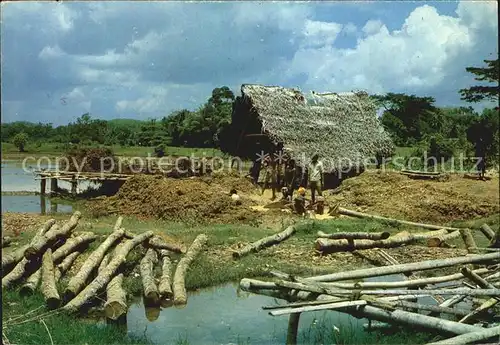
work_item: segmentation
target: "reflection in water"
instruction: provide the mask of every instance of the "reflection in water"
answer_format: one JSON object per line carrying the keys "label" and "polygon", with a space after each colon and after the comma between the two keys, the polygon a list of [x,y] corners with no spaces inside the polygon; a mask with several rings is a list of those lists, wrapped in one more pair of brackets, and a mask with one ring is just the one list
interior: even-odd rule
{"label": "reflection in water", "polygon": [[46,214],[48,209],[52,213],[60,212],[61,213],[71,213],[73,209],[72,205],[53,202],[50,198],[37,195],[2,195],[1,199],[2,203],[1,207],[2,213],[8,212],[31,213],[37,213]]}

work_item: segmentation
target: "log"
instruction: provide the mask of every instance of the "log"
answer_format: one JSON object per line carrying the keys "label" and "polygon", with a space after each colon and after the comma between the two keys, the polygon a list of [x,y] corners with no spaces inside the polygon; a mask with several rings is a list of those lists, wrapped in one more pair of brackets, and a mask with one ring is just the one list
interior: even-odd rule
{"label": "log", "polygon": [[472,253],[477,246],[470,230],[468,229],[464,229],[460,230],[460,232],[461,235],[467,250],[470,253]]}
{"label": "log", "polygon": [[135,247],[154,235],[153,231],[149,231],[136,236],[132,239],[125,242],[118,252],[116,252],[112,260],[101,273],[74,298],[65,305],[62,309],[67,311],[74,312],[78,310],[79,308],[93,297],[102,289],[107,285],[118,270],[122,263],[124,263],[129,252]]}
{"label": "log", "polygon": [[337,239],[360,239],[379,240],[386,239],[390,237],[390,232],[377,232],[373,233],[365,232],[344,232],[332,233],[328,234],[318,230],[317,236],[320,238]]}
{"label": "log", "polygon": [[11,244],[12,240],[12,238],[8,236],[4,236],[3,238],[2,236],[2,248],[7,247]]}
{"label": "log", "polygon": [[160,279],[160,283],[158,288],[160,295],[161,299],[171,299],[173,296],[171,274],[171,261],[167,250],[161,250],[160,253],[162,260],[162,275]]}
{"label": "log", "polygon": [[2,254],[2,276],[4,276],[10,272],[10,268],[19,263],[23,259],[25,252],[30,246],[32,244],[38,241],[38,239],[46,233],[55,223],[55,219],[50,219],[44,223],[42,227],[38,229],[33,238],[30,244],[25,245],[10,253]]}
{"label": "log", "polygon": [[358,279],[393,274],[427,270],[453,266],[457,265],[484,262],[500,260],[500,253],[498,252],[479,255],[471,255],[460,257],[434,260],[430,260],[418,262],[381,267],[369,268],[323,275],[306,278],[309,281],[314,281],[331,282],[354,279]]}
{"label": "log", "polygon": [[62,227],[53,227],[42,236],[32,243],[30,245],[26,250],[23,256],[30,261],[42,256],[43,253],[60,238],[68,237],[71,232],[78,224],[81,214],[78,210],[72,216],[69,221],[65,223]]}
{"label": "log", "polygon": [[439,306],[422,304],[404,301],[393,302],[395,307],[401,307],[414,309],[434,312],[437,313],[444,313],[454,315],[463,316],[468,314],[468,312],[464,310],[453,308],[443,307]]}
{"label": "log", "polygon": [[98,274],[102,272],[109,263],[111,258],[110,255],[111,254],[106,254],[103,258],[100,264],[99,263],[98,271],[97,269]]}
{"label": "log", "polygon": [[444,246],[447,241],[457,238],[461,235],[460,231],[454,231],[447,234],[439,234],[428,239],[427,244],[428,247],[440,247]]}
{"label": "log", "polygon": [[47,305],[49,309],[56,309],[60,304],[60,298],[57,289],[55,281],[54,270],[54,265],[52,255],[52,251],[49,247],[45,252],[42,258],[41,281],[41,291]]}
{"label": "log", "polygon": [[152,236],[154,237],[150,238],[146,245],[146,247],[152,248],[160,250],[162,249],[171,251],[177,253],[183,254],[187,251],[185,247],[180,245],[170,244],[163,240],[161,237],[157,236]]}
{"label": "log", "polygon": [[207,236],[203,234],[199,234],[196,238],[192,244],[189,248],[187,252],[180,260],[177,266],[174,276],[173,283],[174,301],[174,305],[183,305],[187,303],[187,295],[185,285],[185,276],[187,272],[189,265],[193,262],[196,257],[201,251],[208,240]]}
{"label": "log", "polygon": [[491,241],[495,236],[495,233],[487,224],[483,224],[480,228],[481,232],[484,234],[487,239]]}
{"label": "log", "polygon": [[399,172],[404,173],[415,174],[428,175],[432,175],[436,176],[437,175],[441,175],[441,172],[433,172],[421,171],[415,170],[403,169]]}
{"label": "log", "polygon": [[233,258],[240,258],[252,252],[257,252],[264,248],[281,243],[283,241],[291,237],[295,233],[297,229],[297,225],[293,225],[288,227],[283,231],[274,235],[263,238],[244,247],[238,251],[233,251]]}
{"label": "log", "polygon": [[106,239],[86,260],[76,275],[72,277],[67,286],[64,293],[65,301],[69,301],[72,299],[81,291],[94,270],[97,269],[109,249],[124,236],[124,230],[116,227],[121,223],[121,217],[119,217],[116,223],[113,231]]}
{"label": "log", "polygon": [[[493,327],[471,332],[454,337],[448,339],[430,343],[425,344],[427,345],[464,345],[478,342],[487,340],[493,338],[500,337],[500,325],[495,327]],[[500,342],[500,338],[496,340]]]}
{"label": "log", "polygon": [[69,269],[76,259],[81,253],[77,251],[76,251],[64,258],[64,259],[57,267],[55,271],[55,281],[58,282],[64,273],[66,273]]}
{"label": "log", "polygon": [[[480,305],[479,307],[468,314],[459,321],[460,323],[464,323],[472,321],[475,317],[488,309],[493,307],[500,301],[500,297],[493,297],[488,300]],[[461,273],[466,277],[478,285],[479,287],[487,289],[495,288],[493,285],[464,266],[461,270]]]}
{"label": "log", "polygon": [[472,271],[468,268],[464,266],[461,270],[461,274],[475,283],[480,287],[486,289],[490,289],[494,288],[494,286],[481,277],[476,273]]}
{"label": "log", "polygon": [[300,313],[293,313],[295,314],[291,314],[289,318],[287,334],[286,345],[297,345],[298,326],[299,328]]}
{"label": "log", "polygon": [[158,257],[156,251],[151,248],[147,250],[145,256],[141,259],[140,266],[140,271],[144,293],[145,301],[146,299],[147,304],[158,304],[159,300],[159,293],[158,288],[155,281],[154,274],[154,267],[158,262]]}
{"label": "log", "polygon": [[124,277],[123,273],[120,273],[113,278],[108,284],[106,289],[107,295],[107,299],[104,308],[105,314],[107,318],[113,320],[117,320],[127,314],[128,309],[126,295],[126,293],[122,286]]}
{"label": "log", "polygon": [[[65,244],[60,247],[53,253],[52,257],[54,261],[54,264],[56,264],[64,258],[70,255],[76,250],[93,241],[97,239],[97,235],[91,232],[84,232],[75,237],[68,239]],[[33,293],[36,289],[39,284],[41,277],[41,269],[39,269],[29,276],[25,284],[21,288],[20,293],[23,295],[28,295]],[[61,278],[57,276],[59,275],[58,270],[55,271],[56,282]]]}
{"label": "log", "polygon": [[460,230],[459,228],[447,227],[439,225],[426,224],[394,219],[380,216],[372,215],[354,211],[339,207],[337,212],[340,214],[354,217],[371,219],[376,220],[383,221],[395,224],[401,224],[414,226],[428,229],[433,230],[438,230],[445,229],[449,231],[453,231]]}
{"label": "log", "polygon": [[356,300],[354,301],[348,301],[328,303],[323,304],[319,305],[306,306],[293,308],[285,308],[269,312],[269,315],[275,316],[292,314],[296,313],[307,312],[319,311],[324,310],[334,310],[343,308],[364,305],[368,303],[363,300]]}

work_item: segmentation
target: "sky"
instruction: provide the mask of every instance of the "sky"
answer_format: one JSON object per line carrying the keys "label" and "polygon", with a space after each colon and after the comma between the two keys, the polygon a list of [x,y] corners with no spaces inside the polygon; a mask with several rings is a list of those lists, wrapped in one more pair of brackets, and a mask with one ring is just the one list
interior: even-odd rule
{"label": "sky", "polygon": [[[88,112],[96,119],[133,118],[140,119],[159,118],[181,109],[197,110],[209,97],[213,88],[227,85],[238,95],[242,84],[249,83],[299,88],[304,92],[342,92],[362,90],[371,93],[395,92],[435,97],[438,106],[463,106],[458,90],[475,84],[473,76],[464,69],[468,66],[482,66],[483,60],[498,58],[498,1],[467,1],[458,2],[410,2],[400,1],[378,2],[227,2],[199,3],[135,1],[117,2],[1,2],[1,9],[1,108],[2,122],[25,121],[65,124]],[[484,103],[475,107],[492,106]]]}

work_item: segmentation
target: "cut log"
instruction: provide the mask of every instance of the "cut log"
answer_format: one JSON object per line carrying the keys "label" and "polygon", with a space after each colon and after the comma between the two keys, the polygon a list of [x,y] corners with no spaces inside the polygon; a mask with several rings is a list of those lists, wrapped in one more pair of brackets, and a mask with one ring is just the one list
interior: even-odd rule
{"label": "cut log", "polygon": [[124,275],[120,273],[113,278],[108,284],[106,289],[107,293],[107,298],[106,302],[104,306],[105,314],[107,318],[113,320],[117,320],[127,314],[128,309],[126,295],[126,293],[122,286],[123,284]]}
{"label": "cut log", "polygon": [[111,261],[101,273],[74,298],[61,309],[72,312],[76,311],[88,301],[92,298],[102,289],[107,285],[118,270],[122,263],[124,263],[129,252],[135,247],[154,235],[153,231],[149,231],[136,236],[132,239],[125,242],[118,252],[116,252]]}
{"label": "cut log", "polygon": [[[109,249],[124,236],[124,230],[116,227],[115,223],[115,228],[111,234],[106,239],[86,260],[76,275],[72,277],[67,286],[64,293],[64,297],[65,301],[69,301],[75,297],[83,288],[94,270],[96,270]],[[121,217],[119,217],[116,223],[121,223]]]}
{"label": "cut log", "polygon": [[[476,316],[489,309],[496,305],[500,301],[500,297],[493,297],[488,300],[480,305],[479,307],[468,314],[459,321],[461,323],[467,323],[475,319]],[[461,273],[466,277],[478,285],[479,287],[487,289],[495,288],[493,285],[464,266],[461,270]]]}
{"label": "cut log", "polygon": [[176,253],[180,253],[182,254],[186,252],[186,248],[184,246],[172,244],[167,243],[167,242],[160,237],[158,236],[152,236],[154,237],[150,238],[146,245],[146,247],[157,249],[161,250],[162,249],[171,251]]}
{"label": "cut log", "polygon": [[[62,259],[75,253],[74,251],[83,247],[97,238],[97,235],[91,232],[84,232],[75,237],[68,239],[65,244],[60,247],[53,253],[52,257],[55,265]],[[26,282],[21,288],[20,293],[23,295],[28,295],[33,293],[36,289],[39,284],[41,277],[41,269],[38,269],[32,274],[28,277]],[[60,274],[59,270],[55,270],[55,277],[56,283],[60,278],[59,274]],[[68,261],[65,263],[71,265]]]}
{"label": "cut log", "polygon": [[161,299],[171,299],[173,296],[171,274],[172,269],[171,266],[171,261],[167,250],[161,250],[160,253],[162,260],[162,275],[160,279],[159,287],[158,288],[160,295]]}
{"label": "cut log", "polygon": [[330,282],[371,277],[387,275],[391,274],[404,273],[416,271],[421,271],[446,267],[457,265],[475,263],[494,261],[500,260],[500,253],[496,252],[482,255],[471,255],[460,257],[434,260],[430,260],[418,262],[381,267],[369,268],[323,275],[306,278],[309,281],[317,281]]}
{"label": "cut log", "polygon": [[443,307],[439,306],[422,304],[404,301],[399,301],[392,304],[396,307],[401,307],[414,309],[419,310],[429,311],[437,313],[443,313],[460,316],[463,316],[468,314],[467,310],[463,310],[454,308]]}
{"label": "cut log", "polygon": [[99,265],[98,270],[97,269],[98,274],[102,272],[109,263],[111,258],[110,254],[106,254],[103,258]]}
{"label": "cut log", "polygon": [[472,253],[477,246],[470,230],[468,229],[464,229],[460,230],[460,232],[461,235],[467,250],[470,253]]}
{"label": "cut log", "polygon": [[500,228],[496,231],[495,235],[490,242],[488,246],[489,247],[496,248],[500,248]]}
{"label": "cut log", "polygon": [[494,288],[494,286],[481,277],[476,273],[472,271],[466,267],[461,268],[461,274],[475,283],[481,288],[490,289]]}
{"label": "cut log", "polygon": [[2,236],[2,248],[7,247],[11,244],[12,240],[12,238],[8,236],[4,236],[3,238]]}
{"label": "cut log", "polygon": [[386,239],[390,237],[390,232],[378,232],[374,233],[364,232],[347,232],[329,233],[325,233],[321,231],[318,231],[317,235],[319,238],[338,239],[360,239],[379,240]]}
{"label": "cut log", "polygon": [[158,288],[155,281],[154,274],[154,267],[158,262],[158,257],[156,251],[151,248],[147,250],[145,256],[141,259],[140,266],[140,271],[144,293],[145,301],[146,299],[147,304],[158,304],[159,300],[159,295]]}
{"label": "cut log", "polygon": [[195,239],[185,255],[181,258],[177,266],[174,276],[173,283],[174,301],[174,305],[183,305],[187,303],[187,295],[185,285],[185,276],[190,265],[196,257],[202,250],[208,240],[207,236],[203,234],[199,234]]}
{"label": "cut log", "polygon": [[52,251],[49,247],[45,252],[42,259],[41,287],[41,291],[47,305],[49,309],[56,309],[60,304],[60,299],[55,282],[54,269],[54,265],[52,255]]}
{"label": "cut log", "polygon": [[471,332],[464,334],[451,338],[444,340],[425,344],[427,345],[464,345],[495,338],[500,343],[500,326],[495,326],[497,327],[493,327]]}
{"label": "cut log", "polygon": [[339,207],[337,212],[340,214],[354,217],[371,219],[383,221],[388,222],[394,224],[401,224],[414,226],[428,229],[433,230],[438,230],[445,229],[449,231],[453,231],[460,230],[459,228],[447,227],[439,225],[426,224],[394,219],[380,216],[372,215],[354,211]]}
{"label": "cut log", "polygon": [[37,242],[41,236],[42,237],[56,222],[55,219],[49,219],[44,223],[42,227],[38,229],[30,243],[19,248],[10,253],[2,254],[2,276],[4,276],[17,264],[24,258],[25,252],[32,244]]}
{"label": "cut log", "polygon": [[274,235],[263,238],[244,247],[238,251],[233,251],[233,258],[239,258],[248,254],[252,252],[257,252],[264,248],[281,243],[283,241],[289,238],[295,233],[297,229],[297,225],[293,225],[288,227],[283,231]]}
{"label": "cut log", "polygon": [[55,272],[55,281],[58,282],[64,273],[66,273],[79,255],[81,254],[81,253],[77,251],[72,253],[66,257],[64,259],[59,265],[57,265]]}
{"label": "cut log", "polygon": [[59,239],[64,238],[69,236],[71,232],[78,224],[81,214],[78,210],[72,216],[68,222],[67,222],[60,228],[55,226],[45,233],[44,236],[39,237],[37,240],[30,244],[29,248],[27,248],[24,254],[25,258],[31,261],[37,258],[42,256],[46,249],[50,247],[53,244]]}
{"label": "cut log", "polygon": [[487,239],[491,241],[495,236],[495,233],[487,224],[483,224],[480,228],[481,232],[484,234]]}
{"label": "cut log", "polygon": [[453,239],[457,238],[461,235],[460,231],[454,231],[446,234],[435,234],[437,235],[430,238],[429,238],[427,242],[427,246],[432,247],[441,247],[445,246],[446,242]]}
{"label": "cut log", "polygon": [[433,172],[421,171],[415,170],[403,169],[399,172],[403,173],[416,174],[428,175],[432,175],[437,176],[435,175],[440,175],[443,173],[439,172]]}

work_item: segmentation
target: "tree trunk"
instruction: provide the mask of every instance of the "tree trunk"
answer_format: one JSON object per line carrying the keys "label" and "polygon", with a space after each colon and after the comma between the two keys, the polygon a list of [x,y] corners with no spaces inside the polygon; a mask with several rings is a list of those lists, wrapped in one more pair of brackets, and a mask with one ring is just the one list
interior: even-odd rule
{"label": "tree trunk", "polygon": [[487,239],[491,241],[495,236],[495,233],[487,224],[483,224],[480,228],[481,232],[484,234]]}
{"label": "tree trunk", "polygon": [[124,236],[124,230],[116,227],[121,221],[121,217],[119,217],[115,225],[115,229],[97,249],[88,257],[76,275],[72,277],[67,286],[64,293],[64,297],[66,301],[69,301],[75,297],[83,288],[94,270],[97,269],[109,249]]}
{"label": "tree trunk", "polygon": [[77,251],[72,253],[66,257],[64,259],[56,268],[55,273],[55,281],[58,282],[64,273],[67,272],[76,259],[81,253]]}
{"label": "tree trunk", "polygon": [[42,259],[41,287],[41,291],[47,305],[49,309],[56,309],[60,304],[60,298],[56,286],[55,282],[54,269],[54,265],[52,255],[52,251],[49,247],[45,252]]}
{"label": "tree trunk", "polygon": [[140,270],[145,299],[148,304],[156,305],[159,301],[159,295],[158,288],[155,281],[154,274],[154,267],[158,262],[158,257],[156,251],[150,247],[142,259],[140,263]]}
{"label": "tree trunk", "polygon": [[106,254],[103,258],[99,265],[98,270],[97,269],[98,274],[102,272],[106,267],[109,263],[111,258],[110,254]]}
{"label": "tree trunk", "polygon": [[469,253],[472,253],[477,246],[470,230],[468,229],[459,230],[466,247],[466,248]]}
{"label": "tree trunk", "polygon": [[424,228],[432,230],[438,230],[445,229],[449,231],[455,231],[461,229],[450,227],[446,227],[438,225],[433,225],[429,224],[406,221],[394,219],[389,218],[380,216],[372,215],[354,211],[339,207],[338,210],[339,214],[355,217],[371,219],[384,221],[395,224],[399,224],[410,225]]}
{"label": "tree trunk", "polygon": [[[54,264],[56,264],[63,258],[67,257],[71,253],[76,250],[93,241],[98,237],[93,232],[84,232],[75,237],[68,239],[65,244],[60,247],[53,253],[52,257],[54,261]],[[39,284],[41,277],[41,269],[37,269],[34,273],[29,276],[25,284],[21,288],[20,293],[24,295],[25,294],[32,294],[36,289]],[[59,274],[60,274],[59,270],[55,270],[55,279],[57,282],[60,278]]]}
{"label": "tree trunk", "polygon": [[29,245],[25,245],[14,251],[10,253],[4,255],[2,252],[2,277],[9,273],[11,268],[15,265],[19,263],[24,258],[26,250],[33,244],[37,242],[56,222],[55,219],[50,219],[45,222],[43,226],[36,232]]}
{"label": "tree trunk", "polygon": [[103,289],[117,272],[122,263],[124,263],[127,255],[132,249],[154,235],[153,231],[149,231],[136,236],[132,239],[127,241],[123,245],[103,271],[73,299],[62,308],[67,311],[76,311],[85,303],[97,294],[99,290]]}
{"label": "tree trunk", "polygon": [[104,306],[105,314],[107,318],[113,320],[117,320],[127,313],[128,309],[126,295],[126,291],[122,288],[124,276],[121,272],[113,278],[108,284],[106,290],[107,294],[107,298],[106,302]]}
{"label": "tree trunk", "polygon": [[187,303],[187,295],[185,285],[185,276],[190,265],[196,257],[202,250],[208,240],[207,236],[203,234],[198,235],[189,248],[187,252],[180,260],[178,264],[175,272],[173,281],[174,301],[174,305],[182,305]]}
{"label": "tree trunk", "polygon": [[427,343],[426,345],[464,345],[478,342],[487,340],[491,338],[494,338],[499,341],[498,337],[500,337],[500,325],[495,327],[487,328],[480,330],[467,333],[451,338],[444,340],[431,343]]}
{"label": "tree trunk", "polygon": [[173,296],[171,276],[171,261],[167,250],[161,250],[160,252],[162,259],[162,275],[160,279],[159,290],[160,295],[162,299],[171,299]]}
{"label": "tree trunk", "polygon": [[289,238],[295,233],[297,229],[297,225],[293,225],[288,227],[283,231],[274,235],[263,238],[246,246],[238,251],[233,252],[233,258],[239,258],[252,252],[257,252],[264,248],[277,244]]}
{"label": "tree trunk", "polygon": [[320,238],[335,239],[360,239],[377,240],[381,240],[386,239],[390,237],[390,232],[378,232],[374,233],[364,232],[344,232],[332,233],[328,234],[318,230],[317,236]]}
{"label": "tree trunk", "polygon": [[460,257],[434,260],[430,260],[418,262],[381,267],[377,267],[336,273],[317,276],[306,278],[309,281],[317,281],[330,282],[379,276],[417,271],[421,271],[446,267],[457,265],[492,261],[496,261],[500,260],[500,252],[495,252],[482,255],[471,255]]}
{"label": "tree trunk", "polygon": [[432,247],[440,247],[444,246],[446,242],[452,239],[458,238],[461,234],[460,235],[460,231],[455,231],[445,234],[439,234],[428,239],[427,244],[427,246]]}
{"label": "tree trunk", "polygon": [[146,247],[157,249],[161,250],[162,249],[171,251],[177,253],[183,254],[186,252],[186,248],[183,246],[168,243],[158,236],[154,236],[147,242]]}
{"label": "tree trunk", "polygon": [[44,236],[39,237],[38,239],[27,248],[24,254],[25,258],[31,261],[32,260],[38,257],[41,257],[45,250],[55,243],[58,239],[68,237],[71,232],[78,224],[78,222],[81,217],[81,213],[77,210],[72,216],[69,221],[64,224],[61,228],[55,226],[50,230],[45,233]]}

